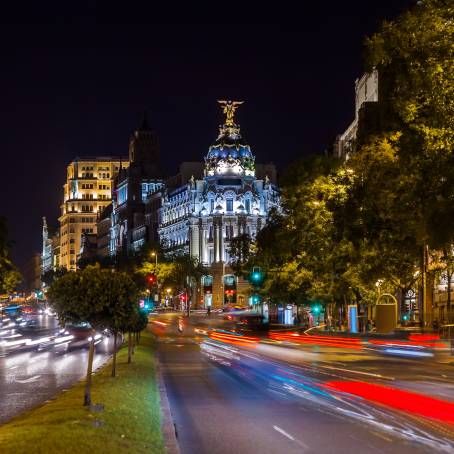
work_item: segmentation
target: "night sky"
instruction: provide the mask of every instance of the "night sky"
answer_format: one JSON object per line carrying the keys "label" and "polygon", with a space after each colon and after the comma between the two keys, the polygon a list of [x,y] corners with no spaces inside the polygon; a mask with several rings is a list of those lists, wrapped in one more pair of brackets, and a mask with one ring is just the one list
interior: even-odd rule
{"label": "night sky", "polygon": [[[246,101],[238,110],[238,121],[259,163],[273,161],[280,170],[294,160],[313,153],[321,153],[352,120],[354,113],[354,80],[362,74],[362,43],[365,36],[374,32],[383,19],[391,19],[414,2],[393,0],[371,0],[360,2],[326,2],[298,13],[297,22],[289,23],[280,13],[273,24],[220,23],[176,24],[157,25],[151,22],[159,18],[152,1],[139,10],[109,11],[97,4],[84,12],[56,10],[40,5],[39,11],[27,10],[26,14],[11,16],[2,12],[0,32],[2,63],[0,74],[0,141],[2,180],[2,203],[0,214],[6,216],[14,244],[13,257],[20,266],[41,248],[41,216],[47,216],[49,224],[56,226],[67,164],[76,156],[93,155],[126,155],[130,133],[139,123],[144,110],[148,110],[151,125],[158,131],[165,174],[176,173],[179,162],[202,160],[215,136],[222,118],[216,99],[238,99]],[[217,19],[243,18],[242,14],[231,14]]]}

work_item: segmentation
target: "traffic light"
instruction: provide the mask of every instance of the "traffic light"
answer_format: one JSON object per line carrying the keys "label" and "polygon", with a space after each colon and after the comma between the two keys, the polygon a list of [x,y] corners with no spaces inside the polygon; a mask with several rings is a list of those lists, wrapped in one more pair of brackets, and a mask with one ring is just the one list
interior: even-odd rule
{"label": "traffic light", "polygon": [[147,276],[147,282],[150,284],[155,284],[157,279],[156,280],[156,275],[154,274],[150,274],[148,275]]}
{"label": "traffic light", "polygon": [[316,313],[314,314],[319,314],[321,311],[321,306],[317,304],[316,304],[312,306],[312,312]]}
{"label": "traffic light", "polygon": [[252,300],[253,304],[256,304],[260,302],[260,296],[256,294],[255,293],[252,297]]}
{"label": "traffic light", "polygon": [[264,276],[262,271],[260,267],[253,267],[252,271],[249,278],[250,282],[255,286],[258,287],[262,284]]}
{"label": "traffic light", "polygon": [[180,295],[180,300],[181,302],[185,302],[186,300],[186,294],[184,293]]}

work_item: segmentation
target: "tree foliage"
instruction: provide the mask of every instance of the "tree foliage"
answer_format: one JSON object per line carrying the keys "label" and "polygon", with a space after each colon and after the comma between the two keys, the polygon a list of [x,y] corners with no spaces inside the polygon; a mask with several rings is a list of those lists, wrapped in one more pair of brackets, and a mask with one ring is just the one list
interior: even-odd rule
{"label": "tree foliage", "polygon": [[11,256],[11,242],[8,237],[8,232],[5,218],[0,217],[0,293],[9,293],[13,291],[22,280],[22,276],[12,261]]}
{"label": "tree foliage", "polygon": [[[123,329],[133,315],[137,302],[137,288],[131,278],[125,272],[117,272],[107,269],[103,269],[98,265],[88,266],[82,270],[65,274],[53,282],[47,294],[50,303],[54,309],[61,323],[77,323],[88,322],[96,330],[110,329],[114,334],[114,357],[112,375],[115,376],[116,348],[117,333]],[[88,405],[91,400],[90,393],[91,373],[94,349],[93,339],[91,343],[87,371],[87,386],[84,404]]]}

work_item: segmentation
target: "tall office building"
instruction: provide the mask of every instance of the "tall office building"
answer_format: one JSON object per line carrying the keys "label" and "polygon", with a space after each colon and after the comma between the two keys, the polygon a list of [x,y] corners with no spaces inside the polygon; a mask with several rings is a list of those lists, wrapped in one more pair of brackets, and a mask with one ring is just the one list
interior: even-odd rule
{"label": "tall office building", "polygon": [[64,185],[64,198],[61,206],[60,227],[60,266],[74,271],[77,267],[77,257],[80,252],[81,244],[81,237],[84,233],[97,234],[97,220],[100,213],[111,203],[112,197],[113,180],[121,169],[129,166],[128,158],[102,156],[100,157],[77,157],[67,166],[67,179]]}

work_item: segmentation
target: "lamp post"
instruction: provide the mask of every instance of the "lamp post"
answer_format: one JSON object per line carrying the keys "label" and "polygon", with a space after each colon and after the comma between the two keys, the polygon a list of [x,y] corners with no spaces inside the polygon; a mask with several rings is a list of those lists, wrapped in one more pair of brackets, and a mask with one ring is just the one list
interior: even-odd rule
{"label": "lamp post", "polygon": [[[155,266],[156,284],[156,292],[157,292],[153,299],[155,304],[159,303],[159,286],[157,274],[158,268],[157,270],[158,264],[158,256],[157,252],[153,251],[151,253],[151,257],[154,257],[155,259]],[[157,295],[157,299],[156,301],[156,297]]]}
{"label": "lamp post", "polygon": [[155,270],[157,271],[158,258],[158,254],[155,252],[151,252],[151,257],[155,257]]}

